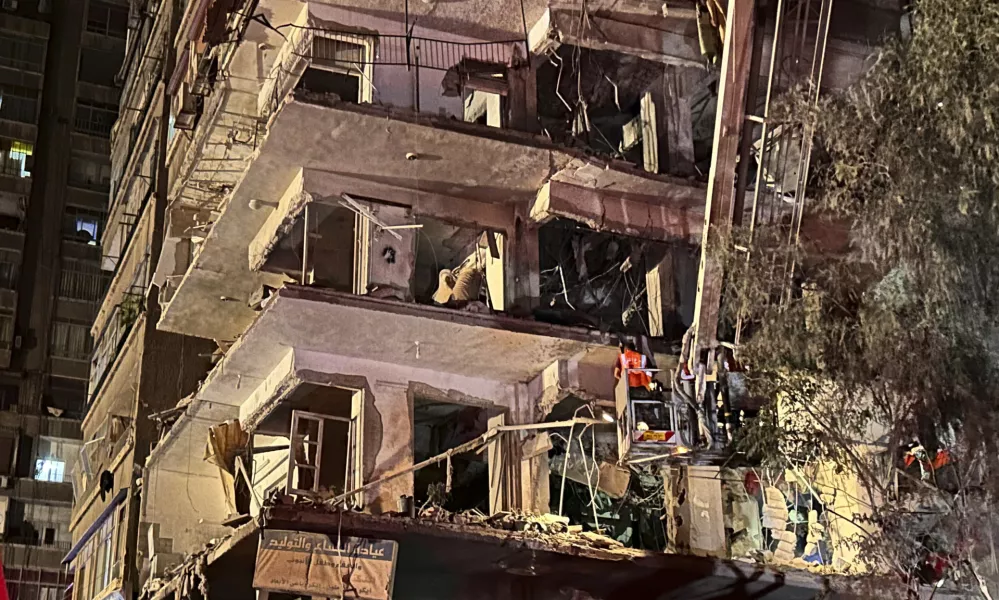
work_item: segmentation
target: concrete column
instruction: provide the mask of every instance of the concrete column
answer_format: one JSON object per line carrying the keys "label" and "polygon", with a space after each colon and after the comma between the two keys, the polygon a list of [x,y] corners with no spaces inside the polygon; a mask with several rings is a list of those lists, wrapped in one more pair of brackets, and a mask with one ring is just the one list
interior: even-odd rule
{"label": "concrete column", "polygon": [[508,124],[509,128],[520,131],[535,132],[540,130],[537,117],[536,71],[532,65],[525,65],[521,68],[511,69],[508,73],[508,93],[507,98],[509,119]]}
{"label": "concrete column", "polygon": [[75,89],[86,3],[75,0],[55,0],[51,12],[52,18],[38,126],[31,192],[26,217],[28,234],[25,240],[14,333],[22,339],[21,352],[16,354],[11,367],[31,372],[45,370],[48,362],[50,324],[54,305],[55,287],[58,283],[66,183],[68,175],[76,96]]}
{"label": "concrete column", "polygon": [[[676,544],[678,548],[698,556],[726,557],[728,553],[724,521],[725,519],[721,477],[719,468],[711,466],[691,466],[683,468],[679,486],[674,487],[676,504],[675,513],[678,517],[676,529]],[[679,497],[683,497],[683,503],[679,502]]]}
{"label": "concrete column", "polygon": [[[365,458],[369,455],[367,451],[370,446],[379,443],[372,470],[365,468],[365,482],[373,481],[414,464],[414,443],[412,401],[407,384],[399,382],[376,381],[370,387],[374,403],[365,401],[364,436],[381,429],[380,440],[364,440]],[[404,495],[412,496],[414,492],[414,477],[412,472],[377,486],[365,494],[365,505],[372,513],[377,514],[398,510],[398,499]]]}
{"label": "concrete column", "polygon": [[529,314],[540,304],[540,261],[537,225],[528,217],[526,207],[518,207],[514,218],[514,229],[509,252],[511,267],[508,271],[507,289],[512,291],[512,297],[507,303],[514,313]]}

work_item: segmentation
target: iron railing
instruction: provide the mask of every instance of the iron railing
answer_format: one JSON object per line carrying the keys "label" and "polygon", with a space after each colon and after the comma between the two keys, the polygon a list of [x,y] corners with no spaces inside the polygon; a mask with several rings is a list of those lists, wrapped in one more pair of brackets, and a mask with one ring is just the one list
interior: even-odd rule
{"label": "iron railing", "polygon": [[96,265],[81,264],[79,268],[72,268],[67,265],[60,271],[60,278],[59,297],[95,303],[101,301],[106,291],[110,276]]}
{"label": "iron railing", "polygon": [[103,385],[108,373],[115,362],[134,324],[145,310],[145,292],[149,277],[149,256],[146,255],[138,266],[132,280],[119,303],[115,305],[108,316],[100,333],[96,337],[91,360],[88,396],[88,407],[92,404]]}
{"label": "iron railing", "polygon": [[86,134],[109,138],[118,114],[116,110],[109,106],[101,105],[83,101],[76,102],[75,130]]}
{"label": "iron railing", "polygon": [[114,267],[111,272],[113,277],[117,272],[124,259],[127,255],[141,216],[154,192],[154,185],[149,185],[145,193],[141,196],[137,206],[133,209],[131,205],[126,205],[122,210],[118,224],[125,231],[117,256],[106,255],[102,256],[102,260],[109,260],[114,262]]}
{"label": "iron railing", "polygon": [[0,32],[0,65],[11,68],[40,74],[44,71],[45,53],[45,45],[31,39]]}
{"label": "iron railing", "polygon": [[[471,61],[490,64],[512,65],[515,59],[528,56],[527,39],[516,39],[488,42],[458,42],[406,35],[380,34],[368,36],[356,33],[318,28],[308,28],[314,35],[310,58],[314,61],[348,66],[367,63],[381,65],[414,67],[446,71],[465,61]],[[357,42],[366,38],[374,42],[374,51],[368,54]]]}

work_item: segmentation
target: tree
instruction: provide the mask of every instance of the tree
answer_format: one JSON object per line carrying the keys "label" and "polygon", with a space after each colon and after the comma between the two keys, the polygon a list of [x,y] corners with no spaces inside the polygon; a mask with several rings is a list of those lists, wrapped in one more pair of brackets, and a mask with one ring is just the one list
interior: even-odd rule
{"label": "tree", "polygon": [[[741,446],[768,464],[783,465],[808,459],[834,461],[857,475],[873,497],[883,498],[871,519],[878,531],[862,542],[863,556],[873,564],[914,577],[933,553],[947,557],[949,576],[987,595],[999,575],[993,537],[998,537],[993,500],[999,489],[999,212],[999,3],[964,0],[916,0],[911,37],[885,47],[867,76],[848,91],[809,105],[798,92],[786,95],[776,114],[786,127],[814,133],[815,145],[807,206],[808,215],[850,225],[850,250],[834,255],[818,253],[806,243],[791,245],[787,219],[755,228],[749,262],[740,254],[730,256],[725,306],[727,324],[745,323],[746,342],[739,349],[739,359],[750,367],[749,391],[773,401],[743,434]],[[928,463],[944,448],[953,456],[947,483],[931,466],[928,475],[905,472],[903,457],[913,439],[925,448]],[[803,412],[808,418],[789,420],[787,415]],[[785,276],[785,265],[796,265],[791,278]]]}

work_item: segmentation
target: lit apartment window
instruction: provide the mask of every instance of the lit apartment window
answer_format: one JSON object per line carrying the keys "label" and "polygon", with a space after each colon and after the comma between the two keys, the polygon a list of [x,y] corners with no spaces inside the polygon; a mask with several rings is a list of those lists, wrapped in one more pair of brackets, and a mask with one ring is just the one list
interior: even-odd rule
{"label": "lit apartment window", "polygon": [[43,44],[28,38],[14,35],[4,32],[0,32],[0,66],[9,67],[15,69],[39,73],[44,71],[44,62],[45,48]]}
{"label": "lit apartment window", "polygon": [[65,462],[53,459],[37,459],[36,463],[34,479],[39,481],[43,481],[57,483],[62,483],[64,479]]}
{"label": "lit apartment window", "polygon": [[30,177],[29,158],[33,153],[33,145],[24,141],[0,137],[0,175],[15,177]]}
{"label": "lit apartment window", "polygon": [[35,123],[37,119],[38,99],[38,90],[14,85],[2,84],[0,88],[0,119],[3,119],[27,123]]}
{"label": "lit apartment window", "polygon": [[64,217],[63,238],[93,245],[97,244],[103,231],[105,216],[102,212],[74,206],[66,206]]}
{"label": "lit apartment window", "polygon": [[82,133],[103,137],[109,137],[118,115],[117,106],[96,102],[77,100],[76,106],[75,129]]}
{"label": "lit apartment window", "polygon": [[114,37],[123,38],[127,37],[128,13],[129,8],[95,0],[90,0],[88,8],[87,23],[87,31]]}

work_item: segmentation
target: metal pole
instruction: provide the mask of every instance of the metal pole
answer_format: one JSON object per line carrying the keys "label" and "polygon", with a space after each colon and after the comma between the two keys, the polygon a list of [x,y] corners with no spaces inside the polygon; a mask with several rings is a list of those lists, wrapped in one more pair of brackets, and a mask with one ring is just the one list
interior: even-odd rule
{"label": "metal pole", "polygon": [[308,202],[304,209],[303,232],[303,252],[301,272],[300,285],[309,285],[306,279],[309,268],[309,252],[310,230],[309,226],[310,218],[310,208]]}

